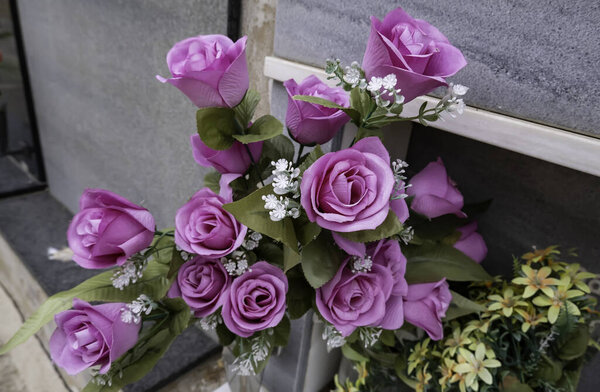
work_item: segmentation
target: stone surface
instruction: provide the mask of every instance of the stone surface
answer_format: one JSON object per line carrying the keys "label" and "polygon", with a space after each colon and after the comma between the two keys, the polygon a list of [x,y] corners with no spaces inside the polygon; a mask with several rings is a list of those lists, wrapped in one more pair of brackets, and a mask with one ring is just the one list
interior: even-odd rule
{"label": "stone surface", "polygon": [[347,62],[354,60],[361,61],[370,28],[369,15],[381,18],[389,11],[400,5],[415,18],[425,19],[437,27],[464,53],[469,65],[455,76],[454,80],[471,87],[466,99],[468,104],[486,109],[594,135],[600,137],[600,111],[593,109],[598,107],[598,92],[600,88],[600,74],[596,66],[600,61],[600,40],[587,38],[597,36],[600,17],[600,3],[586,0],[545,0],[533,2],[501,2],[490,0],[471,2],[436,2],[417,0],[394,1],[390,0],[347,1],[339,0],[280,0],[278,4],[274,55],[292,60],[323,67],[326,59],[338,57]]}
{"label": "stone surface", "polygon": [[[71,288],[85,279],[97,274],[97,271],[83,269],[73,262],[62,262],[48,259],[46,253],[49,246],[60,248],[66,244],[65,234],[72,214],[46,191],[45,191],[18,197],[0,199],[0,234],[8,243],[48,295]],[[195,328],[190,328],[176,339],[165,355],[151,372],[138,382],[126,388],[127,391],[137,392],[154,390],[167,384],[176,377],[193,368],[210,356],[218,352],[220,348],[214,341]]]}
{"label": "stone surface", "polygon": [[195,107],[173,86],[160,84],[155,78],[156,73],[168,77],[165,55],[175,42],[193,35],[215,33],[226,34],[227,2],[218,0],[134,1],[91,2],[62,0],[50,2],[33,0],[19,3],[27,56],[49,183],[51,192],[72,211],[76,210],[81,192],[87,187],[99,187],[111,189],[137,203],[142,203],[151,210],[159,226],[172,226],[175,212],[201,185],[202,169],[193,161],[188,137],[195,132]]}
{"label": "stone surface", "polygon": [[22,163],[8,156],[0,157],[0,194],[8,193],[25,190],[41,186],[42,184],[30,175],[26,170],[27,169],[20,166]]}
{"label": "stone surface", "polygon": [[[5,355],[0,356],[0,391],[15,392],[29,392],[44,391],[67,392],[68,390],[53,365],[46,351],[36,338],[32,338]],[[0,323],[0,345],[7,341],[23,321],[20,311],[13,302],[9,295],[0,284],[0,314],[2,314],[2,323]]]}

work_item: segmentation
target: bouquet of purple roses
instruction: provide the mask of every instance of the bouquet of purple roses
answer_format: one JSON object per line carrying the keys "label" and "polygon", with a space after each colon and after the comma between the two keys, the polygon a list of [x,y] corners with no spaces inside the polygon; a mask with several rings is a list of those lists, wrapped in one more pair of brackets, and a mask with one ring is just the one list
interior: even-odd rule
{"label": "bouquet of purple roses", "polygon": [[[149,211],[108,190],[86,189],[67,234],[74,261],[86,269],[108,269],[75,287],[50,297],[1,350],[0,354],[23,342],[54,317],[57,327],[49,344],[53,360],[71,375],[92,367],[94,376],[85,391],[117,390],[145,375],[184,329],[195,324],[206,330],[215,330],[223,345],[233,345],[234,367],[241,375],[261,372],[276,346],[286,346],[291,322],[312,309],[325,324],[324,339],[329,349],[357,342],[368,348],[408,323],[425,331],[432,340],[443,339],[443,319],[450,312],[464,314],[478,310],[472,301],[450,290],[451,282],[484,281],[492,279],[479,264],[488,251],[472,217],[483,205],[465,206],[462,196],[439,158],[408,180],[405,162],[390,156],[382,141],[381,127],[401,121],[418,121],[425,124],[463,111],[466,87],[445,82],[467,64],[462,54],[431,24],[411,17],[398,7],[380,21],[374,17],[362,65],[355,62],[343,68],[339,60],[327,61],[326,71],[337,87],[311,76],[299,83],[291,79],[284,84],[289,97],[285,126],[271,115],[253,118],[260,96],[249,88],[245,37],[235,42],[222,35],[193,36],[176,44],[166,56],[171,78],[156,77],[180,89],[197,107],[197,133],[191,136],[192,153],[198,164],[215,169],[205,177],[205,184],[175,213],[174,228],[158,230]],[[439,87],[447,87],[446,94],[435,104],[422,104],[416,117],[403,116],[404,104]],[[325,153],[325,146],[350,121],[359,128],[350,147]]]}

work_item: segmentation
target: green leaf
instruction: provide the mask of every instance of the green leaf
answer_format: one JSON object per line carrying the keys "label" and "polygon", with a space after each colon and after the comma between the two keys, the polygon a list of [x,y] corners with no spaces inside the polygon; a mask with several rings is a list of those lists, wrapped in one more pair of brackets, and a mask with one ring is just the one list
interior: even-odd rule
{"label": "green leaf", "polygon": [[349,344],[345,344],[342,348],[342,352],[344,356],[345,357],[350,360],[356,362],[367,362],[368,358],[362,355],[351,347]]}
{"label": "green leaf", "polygon": [[299,167],[301,175],[307,169],[317,160],[324,155],[324,154],[321,149],[320,145],[317,145],[306,157]]}
{"label": "green leaf", "polygon": [[210,108],[202,108],[198,110],[196,116],[198,133],[203,142],[209,147],[215,150],[224,150],[230,148],[234,141],[233,134],[240,131],[235,118],[235,113],[231,108],[214,107]]}
{"label": "green leaf", "polygon": [[[350,101],[351,107],[357,111],[360,115],[360,118],[364,121],[371,113],[376,107],[375,102],[368,92],[357,87],[355,87],[350,94]],[[354,122],[358,125],[363,125],[359,122]]]}
{"label": "green leaf", "polygon": [[271,115],[264,115],[255,121],[249,129],[247,134],[241,135],[233,134],[233,138],[245,144],[266,140],[270,139],[282,134],[283,126],[281,122]]}
{"label": "green leaf", "polygon": [[256,108],[259,103],[261,98],[259,93],[257,91],[249,89],[242,100],[238,105],[233,108],[237,120],[242,126],[246,127],[251,121],[254,115]]}
{"label": "green leaf", "polygon": [[268,194],[273,194],[273,188],[271,184],[261,188],[244,198],[229,204],[225,204],[223,208],[232,214],[241,223],[251,229],[283,243],[295,251],[299,250],[293,223],[291,218],[286,218],[280,221],[275,222],[270,219],[269,212],[264,207],[264,202],[261,197]]}
{"label": "green leaf", "polygon": [[312,241],[318,236],[321,231],[321,227],[315,223],[309,221],[307,215],[303,209],[301,215],[297,218],[293,220],[295,230],[297,238],[299,242],[303,247]]}
{"label": "green leaf", "polygon": [[222,174],[216,171],[211,171],[204,176],[204,186],[207,187],[217,194],[219,194],[220,190],[220,187],[219,182]]}
{"label": "green leaf", "polygon": [[451,281],[485,281],[493,279],[483,268],[482,266],[451,246],[446,244],[428,244],[420,246],[407,246],[403,248],[403,252],[408,261],[405,278],[409,284],[416,283],[440,281],[444,277]]}
{"label": "green leaf", "polygon": [[275,137],[264,142],[263,147],[262,155],[267,161],[270,166],[270,161],[276,161],[281,158],[292,161],[294,157],[294,146],[291,140],[287,136],[283,135],[279,135]]}
{"label": "green leaf", "polygon": [[283,262],[284,272],[286,272],[300,263],[301,259],[301,256],[295,251],[286,246],[284,246],[283,251]]}
{"label": "green leaf", "polygon": [[561,337],[557,342],[557,354],[560,359],[568,361],[573,360],[584,355],[587,349],[590,338],[590,335],[588,326],[584,324],[578,324],[577,328],[564,339]]}
{"label": "green leaf", "polygon": [[394,347],[395,345],[395,338],[394,331],[390,330],[384,330],[386,329],[382,330],[382,331],[380,339],[383,344],[390,347]]}
{"label": "green leaf", "polygon": [[465,315],[473,313],[477,313],[485,311],[485,307],[479,304],[474,302],[463,296],[451,290],[452,300],[450,305],[447,311],[445,316],[444,321],[449,321]]}
{"label": "green leaf", "polygon": [[338,109],[344,111],[354,122],[358,123],[361,117],[359,111],[358,111],[351,107],[350,108],[342,106],[336,103],[323,98],[313,96],[301,95],[294,95],[293,99],[319,105],[324,107]]}
{"label": "green leaf", "polygon": [[180,268],[185,262],[185,261],[181,256],[180,252],[178,251],[176,247],[173,247],[169,270],[167,274],[167,278],[171,280],[174,280]]}
{"label": "green leaf", "polygon": [[113,287],[111,279],[114,271],[110,270],[99,274],[66,291],[60,292],[48,298],[22,326],[8,342],[0,348],[0,354],[5,353],[25,341],[39,330],[42,326],[51,321],[54,315],[72,307],[72,301],[75,297],[85,301],[114,302],[131,302],[141,294],[145,294],[152,298],[162,298],[170,288],[170,283],[166,276],[169,266],[152,259],[140,280],[120,290]]}
{"label": "green leaf", "polygon": [[509,375],[504,378],[500,390],[502,392],[534,392],[533,389],[526,384],[521,383],[518,378],[513,375]]}
{"label": "green leaf", "polygon": [[368,137],[375,136],[380,138],[381,140],[383,137],[383,131],[380,129],[372,129],[361,127],[357,130],[356,140],[359,140]]}
{"label": "green leaf", "polygon": [[219,323],[216,328],[216,332],[219,340],[219,343],[223,346],[227,346],[231,344],[235,339],[236,335],[230,331],[229,330],[225,325],[224,323]]}
{"label": "green leaf", "polygon": [[287,310],[291,319],[297,319],[301,317],[310,309],[311,309],[314,296],[314,291],[308,283],[305,278],[300,267],[297,267],[287,272],[289,288],[286,298],[287,306]]}
{"label": "green leaf", "polygon": [[269,263],[278,265],[283,268],[284,263],[283,262],[284,255],[281,244],[277,244],[265,238],[259,242],[259,247],[254,250],[258,260],[264,260],[269,262]]}
{"label": "green leaf", "polygon": [[345,233],[336,233],[341,236],[355,242],[368,242],[377,241],[384,238],[388,238],[402,231],[403,229],[403,225],[398,219],[394,212],[390,210],[384,222],[375,229],[371,230],[367,230]]}
{"label": "green leaf", "polygon": [[561,361],[556,361],[543,354],[538,364],[534,377],[548,382],[553,383],[557,381],[561,378],[563,367]]}
{"label": "green leaf", "polygon": [[401,356],[403,355],[398,355],[395,361],[394,365],[394,369],[398,377],[408,386],[416,390],[417,385],[417,381],[410,378],[407,374],[407,367],[406,360]]}
{"label": "green leaf", "polygon": [[280,346],[284,347],[287,345],[290,333],[291,324],[289,319],[286,315],[280,322],[273,330],[273,342],[275,346]]}
{"label": "green leaf", "polygon": [[330,232],[323,231],[316,239],[303,248],[301,261],[302,269],[307,280],[312,287],[316,289],[331,280],[338,270],[343,260],[344,256],[343,252],[338,247],[333,246],[334,242]]}

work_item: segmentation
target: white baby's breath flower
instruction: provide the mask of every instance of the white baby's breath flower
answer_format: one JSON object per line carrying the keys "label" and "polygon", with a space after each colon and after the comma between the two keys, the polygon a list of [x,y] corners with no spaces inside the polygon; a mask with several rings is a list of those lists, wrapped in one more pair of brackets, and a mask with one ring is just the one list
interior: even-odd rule
{"label": "white baby's breath flower", "polygon": [[457,84],[453,85],[451,85],[452,93],[451,91],[452,96],[456,97],[463,96],[468,92],[469,89],[470,88],[463,85]]}
{"label": "white baby's breath flower", "polygon": [[279,203],[276,207],[272,209],[269,213],[271,220],[276,221],[280,221],[284,219],[287,215],[287,212],[286,207],[283,203]]}
{"label": "white baby's breath flower", "polygon": [[272,194],[267,194],[269,195],[262,196],[262,199],[265,203],[264,208],[270,210],[274,209],[275,208],[280,204],[279,201],[276,196]]}
{"label": "white baby's breath flower", "polygon": [[378,77],[373,76],[369,82],[367,88],[369,91],[374,92],[378,92],[381,90],[383,83],[383,79]]}
{"label": "white baby's breath flower", "polygon": [[396,75],[392,74],[389,74],[382,79],[382,85],[385,90],[389,90],[392,91],[396,88],[397,80]]}

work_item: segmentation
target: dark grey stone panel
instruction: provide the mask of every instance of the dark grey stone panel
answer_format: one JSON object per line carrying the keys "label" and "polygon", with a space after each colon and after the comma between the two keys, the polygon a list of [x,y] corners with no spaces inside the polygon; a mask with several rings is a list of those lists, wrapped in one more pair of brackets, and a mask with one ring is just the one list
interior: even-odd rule
{"label": "dark grey stone panel", "polygon": [[55,1],[29,0],[19,2],[22,25],[45,161],[51,192],[72,211],[76,210],[81,192],[87,187],[107,188],[149,208],[160,226],[172,226],[175,212],[201,185],[202,171],[192,158],[189,137],[195,130],[195,106],[173,86],[160,84],[155,78],[156,74],[168,76],[165,56],[175,42],[193,35],[215,33],[225,34],[227,27],[227,2],[218,0],[181,0],[87,1],[61,0]]}
{"label": "dark grey stone panel", "polygon": [[[0,234],[4,237],[48,295],[68,289],[99,272],[83,269],[73,262],[64,262],[47,259],[46,253],[48,246],[59,247],[66,245],[66,231],[72,216],[70,212],[47,192],[43,191],[19,197],[0,199]],[[153,391],[166,384],[220,350],[220,346],[196,328],[189,328],[176,339],[165,355],[157,364],[153,370],[143,378],[125,389],[129,392]]]}
{"label": "dark grey stone panel", "polygon": [[465,99],[468,104],[490,110],[593,135],[600,136],[600,111],[598,105],[600,86],[600,40],[593,38],[599,36],[600,2],[585,0],[502,1],[486,0],[455,2],[408,0],[400,2],[389,0],[329,0],[278,0],[274,54],[281,57],[322,67],[326,58],[340,58],[347,63],[353,60],[361,61],[370,29],[369,15],[381,18],[394,7],[401,6],[415,18],[425,19],[437,27],[464,53],[469,65],[451,79],[472,88]]}

